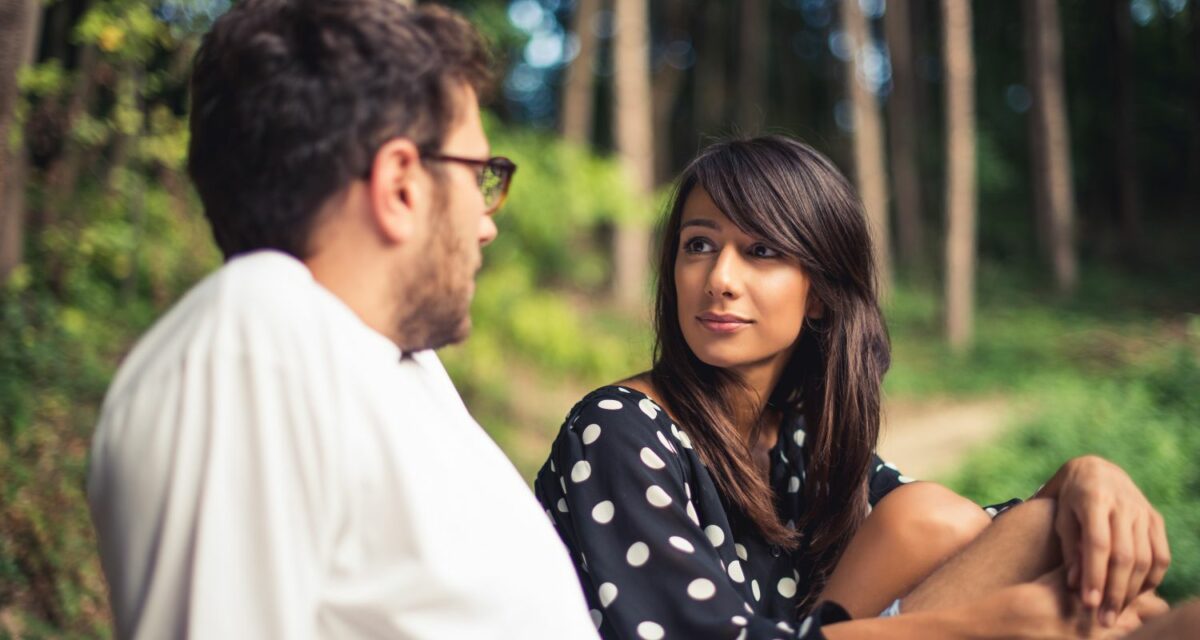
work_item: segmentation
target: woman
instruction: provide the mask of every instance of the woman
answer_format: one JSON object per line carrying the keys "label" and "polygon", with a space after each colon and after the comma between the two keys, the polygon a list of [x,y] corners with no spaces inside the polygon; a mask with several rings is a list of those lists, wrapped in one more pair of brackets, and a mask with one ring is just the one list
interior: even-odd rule
{"label": "woman", "polygon": [[[778,136],[711,146],[683,172],[664,230],[656,304],[654,365],[650,371],[588,394],[570,413],[534,486],[574,559],[598,627],[604,637],[770,637],[808,633],[845,615],[836,605],[813,609],[818,600],[836,601],[855,617],[898,613],[899,599],[982,531],[1005,505],[983,510],[937,485],[912,482],[874,454],[879,431],[880,383],[889,362],[889,342],[877,301],[872,249],[866,224],[853,189],[827,159],[801,143]],[[1118,613],[1156,574],[1120,575],[1126,583],[1111,599]],[[1146,506],[1139,495],[1124,499],[1143,520]],[[1106,481],[1116,495],[1131,495],[1118,478]],[[1057,492],[1063,481],[1051,481],[1048,491]]]}

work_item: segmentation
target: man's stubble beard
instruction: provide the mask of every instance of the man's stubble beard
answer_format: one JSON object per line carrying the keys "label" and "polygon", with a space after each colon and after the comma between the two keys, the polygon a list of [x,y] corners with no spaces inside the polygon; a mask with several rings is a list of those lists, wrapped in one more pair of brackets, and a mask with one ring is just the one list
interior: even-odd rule
{"label": "man's stubble beard", "polygon": [[474,247],[456,236],[443,207],[438,207],[434,215],[428,242],[422,253],[427,257],[414,268],[409,266],[406,273],[396,274],[400,290],[396,292],[402,306],[398,315],[397,334],[400,338],[400,348],[407,352],[438,348],[465,340],[471,331],[470,306],[476,263],[469,251]]}

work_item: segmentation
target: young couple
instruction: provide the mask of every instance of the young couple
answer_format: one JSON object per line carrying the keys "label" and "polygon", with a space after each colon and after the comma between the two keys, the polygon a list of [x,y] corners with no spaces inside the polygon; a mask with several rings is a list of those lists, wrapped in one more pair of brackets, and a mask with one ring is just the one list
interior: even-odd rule
{"label": "young couple", "polygon": [[[217,21],[196,55],[188,168],[227,263],[186,295],[132,350],[109,388],[93,444],[88,491],[118,637],[577,638],[612,637],[683,638],[1029,637],[1099,635],[1128,630],[1166,607],[1152,593],[1169,560],[1160,518],[1120,469],[1093,457],[1070,461],[1034,498],[994,519],[941,487],[908,481],[875,457],[881,380],[889,347],[875,298],[870,242],[854,192],[828,161],[796,141],[771,138],[713,146],[686,170],[667,224],[657,307],[658,348],[651,372],[589,394],[573,411],[536,486],[559,535],[513,468],[466,410],[432,350],[467,338],[475,274],[515,166],[489,153],[476,95],[487,86],[488,55],[476,32],[460,17],[436,6],[410,9],[392,0],[243,0]],[[1192,609],[1161,616],[1155,634],[1186,623]]]}

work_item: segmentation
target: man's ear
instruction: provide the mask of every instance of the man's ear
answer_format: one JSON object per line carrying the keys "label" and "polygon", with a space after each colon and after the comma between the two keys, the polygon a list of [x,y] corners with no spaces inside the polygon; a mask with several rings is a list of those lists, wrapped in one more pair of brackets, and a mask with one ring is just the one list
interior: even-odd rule
{"label": "man's ear", "polygon": [[375,154],[369,185],[372,221],[386,240],[395,243],[402,243],[412,236],[417,225],[418,213],[428,206],[426,176],[421,169],[420,154],[415,144],[407,138],[395,138],[383,144]]}

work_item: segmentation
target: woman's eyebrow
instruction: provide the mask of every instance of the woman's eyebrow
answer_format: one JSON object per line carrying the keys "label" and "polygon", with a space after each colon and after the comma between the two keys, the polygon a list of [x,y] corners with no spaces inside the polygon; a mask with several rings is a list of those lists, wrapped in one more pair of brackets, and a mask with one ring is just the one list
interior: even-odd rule
{"label": "woman's eyebrow", "polygon": [[695,226],[702,227],[718,231],[721,229],[720,225],[713,220],[702,218],[688,220],[682,223],[680,229],[684,229],[688,227]]}

